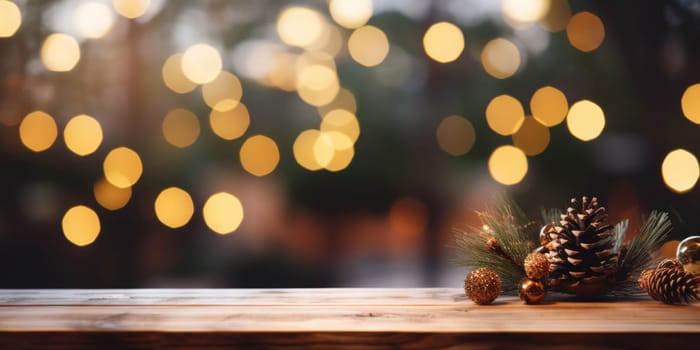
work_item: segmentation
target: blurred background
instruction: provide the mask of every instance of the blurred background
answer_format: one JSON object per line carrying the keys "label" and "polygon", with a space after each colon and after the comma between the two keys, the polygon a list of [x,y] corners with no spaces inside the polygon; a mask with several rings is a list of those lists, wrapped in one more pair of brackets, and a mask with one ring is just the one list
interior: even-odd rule
{"label": "blurred background", "polygon": [[372,287],[461,286],[466,270],[453,266],[450,245],[454,226],[480,225],[474,211],[481,210],[500,193],[513,196],[534,219],[542,207],[565,208],[571,196],[596,195],[608,206],[613,222],[629,217],[633,231],[642,216],[656,208],[672,213],[674,241],[699,232],[698,154],[700,143],[700,1],[434,0],[312,0],[308,1],[248,0],[118,0],[0,1],[0,288],[207,287]]}

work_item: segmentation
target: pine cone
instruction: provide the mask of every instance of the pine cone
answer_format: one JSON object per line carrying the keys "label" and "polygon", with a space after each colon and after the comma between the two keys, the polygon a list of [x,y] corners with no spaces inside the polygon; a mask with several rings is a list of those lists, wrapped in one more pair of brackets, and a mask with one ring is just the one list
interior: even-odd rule
{"label": "pine cone", "polygon": [[689,303],[695,300],[700,300],[700,291],[693,275],[682,270],[667,268],[657,268],[643,271],[640,275],[639,282],[640,287],[646,291],[653,299],[661,301],[667,304],[676,304]]}
{"label": "pine cone", "polygon": [[599,206],[597,198],[590,199],[584,196],[580,204],[577,199],[572,198],[571,205],[567,210],[566,214],[562,215],[559,224],[550,227],[546,233],[550,240],[547,244],[540,248],[545,254],[550,263],[548,279],[548,284],[556,290],[579,295],[595,295],[603,292],[614,279],[614,275],[617,270],[618,256],[613,247],[614,241],[610,238],[613,234],[612,226],[607,223],[608,216],[605,207]]}

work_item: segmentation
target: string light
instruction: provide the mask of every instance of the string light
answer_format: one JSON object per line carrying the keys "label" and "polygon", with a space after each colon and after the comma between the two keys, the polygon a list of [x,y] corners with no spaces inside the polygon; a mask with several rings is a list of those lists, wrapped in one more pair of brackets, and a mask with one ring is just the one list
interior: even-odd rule
{"label": "string light", "polygon": [[528,170],[528,165],[527,158],[524,152],[518,148],[510,145],[505,145],[499,147],[493,151],[488,161],[488,166],[491,176],[498,182],[505,185],[514,185],[522,181]]}
{"label": "string light", "polygon": [[700,166],[696,157],[688,151],[683,149],[677,149],[668,153],[664,159],[662,164],[661,171],[663,180],[668,187],[675,192],[682,193],[690,191],[696,184],[700,175]]}
{"label": "string light", "polygon": [[22,23],[22,15],[20,10],[18,6],[13,2],[4,0],[0,0],[0,38],[4,38],[11,37],[17,32],[20,27]]}
{"label": "string light", "polygon": [[530,110],[534,118],[540,123],[548,127],[552,127],[561,123],[566,117],[569,108],[566,96],[559,90],[550,86],[546,86],[537,90],[533,95],[530,101]]}
{"label": "string light", "polygon": [[102,142],[103,138],[102,128],[99,122],[94,118],[85,114],[81,114],[72,118],[67,124],[64,129],[64,140],[68,149],[79,156],[85,156],[94,153],[98,148]]}
{"label": "string light", "polygon": [[243,207],[239,199],[234,195],[224,192],[219,192],[209,197],[205,203],[203,209],[203,217],[206,224],[212,231],[221,234],[228,234],[236,230],[240,225],[244,217]]}
{"label": "string light", "polygon": [[63,72],[71,71],[77,64],[81,56],[80,47],[77,41],[69,35],[62,33],[52,33],[44,41],[41,48],[41,60],[48,71]]}
{"label": "string light", "polygon": [[70,208],[64,215],[62,221],[62,228],[65,238],[70,242],[77,246],[86,246],[94,242],[100,233],[101,227],[99,218],[95,211],[86,206],[80,205]]}
{"label": "string light", "polygon": [[29,149],[35,152],[41,152],[46,150],[52,146],[56,139],[58,134],[58,129],[54,118],[48,114],[42,111],[34,111],[25,116],[19,126],[19,134],[22,144]]}
{"label": "string light", "polygon": [[197,84],[205,84],[214,80],[220,73],[222,69],[222,60],[218,50],[211,46],[206,44],[196,44],[189,47],[183,54],[181,62],[181,68],[185,76],[191,81]]}
{"label": "string light", "polygon": [[187,224],[193,215],[194,211],[194,207],[192,199],[189,193],[178,187],[172,187],[164,189],[160,192],[155,201],[154,206],[155,212],[158,220],[166,226],[172,228],[179,228]]}
{"label": "string light", "polygon": [[431,25],[424,35],[423,40],[423,46],[426,53],[430,58],[440,63],[448,63],[456,60],[463,52],[465,45],[465,41],[464,36],[459,27],[449,22],[440,22]]}
{"label": "string light", "polygon": [[582,141],[590,141],[598,137],[602,132],[605,126],[605,117],[602,109],[594,103],[588,100],[583,100],[577,102],[571,106],[567,118],[567,126],[571,134]]}
{"label": "string light", "polygon": [[508,136],[513,134],[518,131],[525,118],[524,110],[520,102],[510,95],[499,95],[491,100],[487,107],[485,112],[488,125],[495,132],[504,136]]}
{"label": "string light", "polygon": [[275,141],[268,137],[263,135],[255,135],[247,139],[243,144],[240,150],[240,159],[242,167],[251,174],[257,176],[264,176],[272,173],[279,163],[280,157],[279,150]]}
{"label": "string light", "polygon": [[108,153],[103,162],[103,168],[105,179],[115,186],[121,188],[125,188],[133,186],[138,181],[142,174],[143,170],[141,159],[137,153],[131,149],[126,147],[118,147]]}

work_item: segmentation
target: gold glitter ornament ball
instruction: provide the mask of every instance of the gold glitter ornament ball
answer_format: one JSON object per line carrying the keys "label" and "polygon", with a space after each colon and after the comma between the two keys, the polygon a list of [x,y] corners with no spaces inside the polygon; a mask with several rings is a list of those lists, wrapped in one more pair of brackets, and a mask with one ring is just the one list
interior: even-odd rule
{"label": "gold glitter ornament ball", "polygon": [[530,253],[524,260],[524,269],[526,274],[528,278],[534,280],[538,280],[542,279],[548,275],[550,265],[548,260],[544,254],[536,253]]}
{"label": "gold glitter ornament ball", "polygon": [[487,268],[479,268],[470,272],[465,278],[464,287],[466,295],[475,303],[480,305],[489,304],[495,300],[500,295],[502,283],[498,274],[492,270]]}
{"label": "gold glitter ornament ball", "polygon": [[520,286],[519,297],[527,304],[537,304],[544,298],[545,294],[545,289],[544,284],[540,281],[527,278],[521,281]]}
{"label": "gold glitter ornament ball", "polygon": [[678,262],[682,265],[685,271],[692,274],[700,274],[700,236],[692,236],[685,239],[679,243],[676,254]]}

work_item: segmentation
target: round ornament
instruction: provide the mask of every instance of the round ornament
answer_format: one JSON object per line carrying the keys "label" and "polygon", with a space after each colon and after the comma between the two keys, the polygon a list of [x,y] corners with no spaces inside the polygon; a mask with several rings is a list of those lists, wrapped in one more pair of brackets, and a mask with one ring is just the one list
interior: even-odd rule
{"label": "round ornament", "polygon": [[526,278],[520,283],[519,297],[527,304],[537,304],[544,298],[545,294],[545,288],[542,282],[537,280],[533,280]]}
{"label": "round ornament", "polygon": [[543,254],[537,253],[530,253],[524,260],[523,266],[526,274],[529,279],[539,280],[547,276],[549,269],[549,262],[547,258]]}
{"label": "round ornament", "polygon": [[500,295],[502,282],[498,274],[492,270],[487,268],[479,268],[470,272],[465,278],[464,287],[466,295],[475,303],[480,305],[489,304],[495,300]]}
{"label": "round ornament", "polygon": [[692,236],[685,239],[679,243],[676,254],[678,262],[682,265],[685,271],[692,274],[700,274],[700,236]]}

